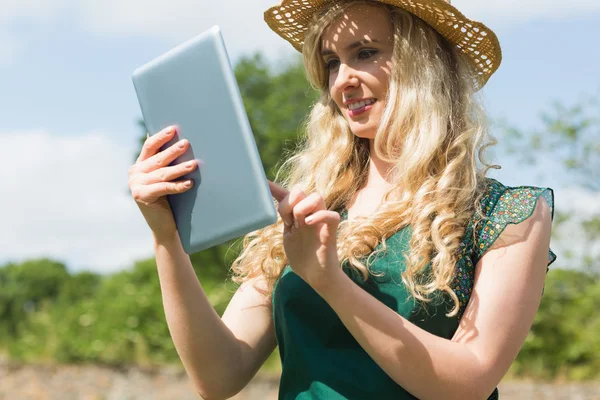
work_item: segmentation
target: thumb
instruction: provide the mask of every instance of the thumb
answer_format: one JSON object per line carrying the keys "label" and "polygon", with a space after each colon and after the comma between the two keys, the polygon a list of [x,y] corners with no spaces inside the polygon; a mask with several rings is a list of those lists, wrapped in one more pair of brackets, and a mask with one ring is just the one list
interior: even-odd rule
{"label": "thumb", "polygon": [[268,180],[270,190],[272,195],[278,202],[282,202],[289,194],[289,191],[281,186],[275,183]]}

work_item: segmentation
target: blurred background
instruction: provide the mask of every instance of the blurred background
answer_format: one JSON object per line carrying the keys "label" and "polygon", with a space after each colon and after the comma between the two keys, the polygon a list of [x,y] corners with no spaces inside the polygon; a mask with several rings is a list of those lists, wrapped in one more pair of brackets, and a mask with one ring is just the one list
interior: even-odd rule
{"label": "blurred background", "polygon": [[[126,172],[137,156],[146,133],[131,79],[133,70],[217,23],[221,27],[267,176],[271,180],[286,151],[292,151],[298,139],[298,128],[315,96],[306,82],[299,54],[263,23],[263,12],[274,3],[270,0],[103,0],[3,0],[0,6],[0,177],[1,181],[0,280],[0,398],[173,399],[196,398],[173,347],[164,317],[150,233],[129,192]],[[493,135],[500,141],[488,158],[503,168],[489,173],[507,185],[534,185],[554,188],[556,206],[551,247],[559,256],[548,273],[543,299],[528,339],[501,387],[502,398],[600,398],[600,122],[600,81],[599,74],[600,2],[593,0],[550,1],[528,0],[456,0],[452,2],[468,17],[482,21],[497,33],[503,50],[503,63],[482,91]],[[228,270],[239,249],[239,239],[191,256],[201,282],[219,314],[223,312],[236,287],[228,279]],[[275,398],[280,363],[276,351],[240,398]]]}

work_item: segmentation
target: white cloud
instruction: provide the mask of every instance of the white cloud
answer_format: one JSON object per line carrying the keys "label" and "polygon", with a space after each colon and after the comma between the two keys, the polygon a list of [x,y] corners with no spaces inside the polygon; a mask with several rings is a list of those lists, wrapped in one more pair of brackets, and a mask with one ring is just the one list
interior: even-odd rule
{"label": "white cloud", "polygon": [[135,260],[152,256],[152,244],[151,235],[142,216],[129,193],[127,185],[127,170],[132,161],[133,151],[110,139],[108,135],[97,133],[87,133],[75,138],[52,135],[46,132],[16,132],[0,135],[0,169],[4,195],[1,202],[3,228],[0,232],[0,264],[40,257],[49,257],[62,261],[73,270],[85,269],[100,272],[108,272],[131,266]]}
{"label": "white cloud", "polygon": [[239,55],[259,50],[271,57],[283,52],[294,53],[293,48],[271,31],[263,20],[263,11],[275,3],[271,0],[256,0],[252,1],[232,0],[209,1],[205,0],[131,0],[127,1],[117,0],[105,0],[101,2],[94,0],[81,0],[78,4],[81,15],[79,20],[83,28],[95,34],[115,36],[152,36],[167,40],[174,44],[181,42],[215,25],[220,25],[230,54]]}

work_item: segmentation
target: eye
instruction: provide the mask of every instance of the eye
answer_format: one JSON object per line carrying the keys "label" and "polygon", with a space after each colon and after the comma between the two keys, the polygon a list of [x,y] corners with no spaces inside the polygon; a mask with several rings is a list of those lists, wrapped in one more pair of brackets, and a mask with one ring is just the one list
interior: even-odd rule
{"label": "eye", "polygon": [[374,49],[361,49],[358,53],[358,58],[361,59],[367,59],[378,53],[378,50]]}
{"label": "eye", "polygon": [[339,60],[335,59],[329,59],[331,60],[327,61],[325,65],[328,70],[331,70],[337,68],[339,65]]}

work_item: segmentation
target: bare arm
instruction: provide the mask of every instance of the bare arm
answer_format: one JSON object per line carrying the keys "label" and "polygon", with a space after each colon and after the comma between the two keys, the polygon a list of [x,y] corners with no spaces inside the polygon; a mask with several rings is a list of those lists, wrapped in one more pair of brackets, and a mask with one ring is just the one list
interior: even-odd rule
{"label": "bare arm", "polygon": [[425,399],[483,399],[488,397],[504,375],[517,355],[528,333],[539,305],[546,271],[551,225],[550,208],[541,198],[532,216],[520,224],[508,226],[492,247],[477,264],[473,294],[452,341],[436,336],[412,324],[353,283],[341,270],[323,287],[316,289],[331,306],[358,342],[380,367],[396,382],[418,398]]}
{"label": "bare arm", "polygon": [[233,297],[221,319],[211,305],[192,267],[189,257],[182,249],[180,240],[178,236],[169,242],[155,243],[156,258],[166,319],[177,351],[189,376],[200,395],[205,399],[219,399],[231,397],[244,388],[274,349],[276,345],[269,301],[255,289],[264,284],[259,281],[253,281],[242,285]]}
{"label": "bare arm", "polygon": [[174,136],[175,127],[168,127],[151,137],[148,135],[136,162],[129,170],[129,186],[133,197],[153,233],[157,265],[167,323],[177,351],[189,376],[200,394],[206,399],[231,397],[245,386],[275,347],[269,302],[255,289],[263,283],[257,281],[242,285],[227,308],[225,317],[222,321],[209,302],[192,267],[189,257],[183,249],[166,195],[182,193],[193,187],[177,180],[199,166],[194,160],[176,165],[169,165],[187,150],[189,142],[183,139],[163,150],[159,150]]}

